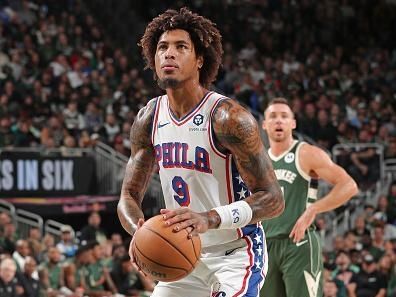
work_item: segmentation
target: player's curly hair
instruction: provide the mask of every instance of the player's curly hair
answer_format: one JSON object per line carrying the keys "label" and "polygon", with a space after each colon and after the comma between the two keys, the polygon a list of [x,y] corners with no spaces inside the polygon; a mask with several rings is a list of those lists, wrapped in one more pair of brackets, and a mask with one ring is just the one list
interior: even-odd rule
{"label": "player's curly hair", "polygon": [[200,84],[207,88],[216,78],[221,61],[223,52],[221,40],[221,35],[215,24],[204,17],[192,12],[188,9],[184,7],[178,11],[169,9],[155,18],[149,23],[139,44],[142,48],[143,57],[146,63],[145,69],[150,68],[154,73],[154,78],[157,78],[155,70],[155,56],[157,44],[160,37],[165,31],[180,29],[184,30],[188,32],[193,43],[197,56],[203,56],[203,65],[200,71]]}

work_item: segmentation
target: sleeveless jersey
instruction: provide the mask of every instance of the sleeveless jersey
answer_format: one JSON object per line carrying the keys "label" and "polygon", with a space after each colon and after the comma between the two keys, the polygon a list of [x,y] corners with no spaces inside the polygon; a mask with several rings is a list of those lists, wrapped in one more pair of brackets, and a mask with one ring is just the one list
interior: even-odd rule
{"label": "sleeveless jersey", "polygon": [[296,221],[310,204],[316,201],[317,197],[317,189],[318,183],[317,179],[312,179],[307,173],[303,172],[300,166],[298,154],[303,142],[294,141],[292,146],[286,151],[279,156],[274,156],[271,152],[271,150],[268,152],[274,168],[277,179],[281,187],[285,201],[285,210],[280,216],[273,219],[263,221],[262,223],[267,236],[267,238],[287,238],[289,235]]}
{"label": "sleeveless jersey", "polygon": [[[175,117],[169,107],[169,101],[166,95],[157,98],[153,122],[152,141],[155,151],[155,157],[159,167],[159,172],[166,208],[171,209],[182,207],[188,207],[197,212],[203,212],[208,211],[215,207],[226,205],[238,200],[248,197],[250,193],[237,170],[231,154],[224,154],[215,147],[211,120],[213,112],[218,103],[226,98],[216,92],[208,92],[196,107],[188,114],[179,120]],[[239,229],[211,229],[200,235],[203,247],[212,246],[229,242],[250,234],[262,225],[258,223]]]}

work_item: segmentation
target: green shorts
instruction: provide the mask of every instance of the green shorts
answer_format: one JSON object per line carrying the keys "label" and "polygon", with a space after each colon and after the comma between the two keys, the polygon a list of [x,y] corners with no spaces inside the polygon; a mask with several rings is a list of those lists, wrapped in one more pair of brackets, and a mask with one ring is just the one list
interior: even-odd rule
{"label": "green shorts", "polygon": [[323,297],[323,282],[322,280],[323,266],[321,242],[317,233],[313,231],[309,231],[301,241],[297,244],[293,243],[291,239],[287,238],[273,239],[267,239],[267,243],[269,267],[265,281],[260,293],[260,297]]}

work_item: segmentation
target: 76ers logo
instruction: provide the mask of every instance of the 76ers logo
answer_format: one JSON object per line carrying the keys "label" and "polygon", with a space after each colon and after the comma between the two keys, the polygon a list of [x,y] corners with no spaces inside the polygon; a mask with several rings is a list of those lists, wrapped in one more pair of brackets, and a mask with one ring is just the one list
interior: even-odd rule
{"label": "76ers logo", "polygon": [[213,285],[212,289],[212,293],[211,297],[225,297],[226,295],[227,294],[223,291],[220,291],[221,287],[221,283],[219,282],[215,282]]}
{"label": "76ers logo", "polygon": [[202,114],[197,114],[193,119],[193,123],[197,126],[201,125],[203,122],[203,118],[204,118]]}

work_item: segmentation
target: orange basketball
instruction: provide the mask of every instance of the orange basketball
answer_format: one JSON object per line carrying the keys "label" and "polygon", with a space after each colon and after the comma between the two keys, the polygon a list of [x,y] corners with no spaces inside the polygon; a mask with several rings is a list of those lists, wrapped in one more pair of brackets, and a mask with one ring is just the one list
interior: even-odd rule
{"label": "orange basketball", "polygon": [[132,247],[132,251],[134,259],[139,268],[153,279],[166,282],[179,280],[189,274],[196,266],[200,257],[201,249],[201,244],[200,239],[197,235],[190,239],[186,230],[182,230],[178,232],[173,231],[174,226],[165,226],[162,215],[158,215],[145,222],[139,230],[135,233]]}

